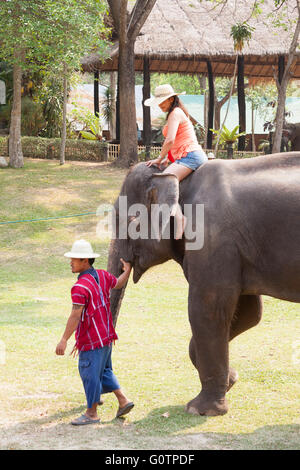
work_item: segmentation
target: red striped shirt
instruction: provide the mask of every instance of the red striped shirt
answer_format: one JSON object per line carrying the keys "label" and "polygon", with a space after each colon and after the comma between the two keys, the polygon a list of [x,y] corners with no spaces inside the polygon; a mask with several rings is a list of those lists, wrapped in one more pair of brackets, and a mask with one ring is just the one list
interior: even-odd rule
{"label": "red striped shirt", "polygon": [[109,344],[113,341],[118,338],[113,326],[112,317],[110,309],[110,290],[116,286],[117,278],[105,270],[96,270],[99,280],[99,285],[94,277],[90,274],[82,274],[71,290],[72,304],[84,305],[84,307],[80,321],[75,334],[76,346],[79,351],[83,351],[100,348]]}

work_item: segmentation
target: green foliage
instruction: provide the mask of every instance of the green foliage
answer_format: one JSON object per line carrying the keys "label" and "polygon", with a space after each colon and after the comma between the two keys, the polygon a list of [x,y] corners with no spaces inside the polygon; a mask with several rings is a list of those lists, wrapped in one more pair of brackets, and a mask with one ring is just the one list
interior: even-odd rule
{"label": "green foliage", "polygon": [[38,136],[42,131],[46,125],[46,122],[43,113],[42,105],[38,102],[33,100],[27,96],[22,99],[22,108],[21,127],[21,131],[22,135],[33,136]]}
{"label": "green foliage", "polygon": [[252,32],[256,29],[255,28],[251,26],[246,22],[241,22],[243,23],[238,23],[232,26],[230,35],[233,39],[234,43],[234,47],[235,51],[240,52],[241,52],[244,47],[245,42],[249,42],[252,36]]}
{"label": "green foliage", "polygon": [[220,136],[220,142],[223,143],[233,143],[237,141],[239,137],[245,135],[245,132],[238,133],[239,126],[238,125],[234,127],[234,129],[230,131],[224,124],[223,127],[222,131],[218,130],[211,129],[212,132],[217,135]]}
{"label": "green foliage", "polygon": [[173,73],[167,74],[152,73],[151,76],[151,88],[152,94],[157,86],[162,84],[169,83],[173,87],[175,91],[180,92],[184,91],[188,94],[199,94],[200,90],[200,87],[197,75],[185,75]]}
{"label": "green foliage", "polygon": [[[30,0],[13,0],[7,1],[3,0],[1,4],[0,15],[0,40],[1,46],[0,57],[10,64],[19,63],[24,70],[38,70],[44,68],[53,73],[61,71],[64,62],[71,69],[78,67],[83,55],[95,48],[101,55],[105,55],[107,29],[104,24],[104,18],[108,7],[104,0],[87,0],[78,2],[77,0]],[[24,56],[16,55],[17,51],[22,52]]]}
{"label": "green foliage", "polygon": [[110,121],[112,114],[112,92],[110,87],[107,87],[105,90],[104,97],[104,101],[102,106],[102,110],[103,116],[107,122],[111,122]]}
{"label": "green foliage", "polygon": [[46,123],[42,133],[43,138],[44,137],[52,138],[56,137],[60,137],[62,119],[63,99],[63,85],[62,80],[56,77],[49,77],[48,75],[44,75],[43,81],[41,85],[37,91],[35,97],[41,104],[43,108],[43,112]]}
{"label": "green foliage", "polygon": [[[93,112],[81,106],[76,106],[72,111],[71,116],[72,118],[71,127],[75,122],[80,124],[84,127],[80,132],[81,136],[85,139],[92,140],[102,140],[102,127],[100,121],[99,116],[95,116]],[[74,105],[77,103],[71,103]]]}
{"label": "green foliage", "polygon": [[[42,134],[46,124],[45,117],[44,119],[42,104],[34,100],[27,96],[22,97],[22,102],[21,129],[22,135],[33,136],[37,136]],[[1,114],[1,120],[3,124],[4,122],[8,128],[10,124],[11,108],[11,103],[9,103],[2,107]]]}

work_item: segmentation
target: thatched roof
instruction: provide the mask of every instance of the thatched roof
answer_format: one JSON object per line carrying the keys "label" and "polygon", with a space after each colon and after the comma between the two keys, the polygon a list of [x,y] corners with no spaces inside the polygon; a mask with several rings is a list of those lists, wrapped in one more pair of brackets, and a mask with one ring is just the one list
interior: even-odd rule
{"label": "thatched roof", "polygon": [[[232,38],[230,37],[231,27],[235,23],[247,20],[251,26],[255,27],[251,41],[242,49],[245,57],[245,75],[251,77],[273,77],[273,65],[277,66],[279,54],[287,57],[293,31],[290,27],[287,32],[280,28],[274,28],[268,15],[274,8],[274,0],[265,0],[263,7],[263,14],[256,18],[250,19],[252,1],[244,0],[228,0],[226,7],[214,7],[210,1],[188,0],[158,0],[136,40],[135,49],[135,67],[137,71],[143,71],[143,57],[150,57],[150,70],[163,73],[175,72],[180,73],[196,73],[201,74],[207,72],[206,59],[211,59],[214,76],[232,76],[234,67],[235,55]],[[82,64],[85,71],[97,70],[108,71],[117,70],[118,56],[117,43],[112,50],[111,58],[102,65],[97,54],[93,54],[83,59]],[[300,52],[297,52],[297,60],[292,69],[295,78],[300,78]],[[296,0],[287,0],[291,17],[296,6]],[[273,18],[279,13],[272,13]]]}

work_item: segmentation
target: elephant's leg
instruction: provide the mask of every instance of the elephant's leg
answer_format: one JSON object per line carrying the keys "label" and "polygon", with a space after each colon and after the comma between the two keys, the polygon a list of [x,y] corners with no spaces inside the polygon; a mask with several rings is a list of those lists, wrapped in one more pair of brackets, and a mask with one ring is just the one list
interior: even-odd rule
{"label": "elephant's leg", "polygon": [[238,302],[237,308],[231,323],[230,330],[230,340],[247,330],[255,326],[260,322],[262,315],[263,305],[261,296],[255,295],[241,295]]}
{"label": "elephant's leg", "polygon": [[198,396],[188,403],[186,408],[189,413],[212,416],[225,414],[228,408],[225,396],[229,386],[229,381],[228,344],[231,320],[236,309],[239,293],[234,289],[215,290],[215,288],[202,290],[197,285],[194,289],[190,287],[189,304],[189,317],[193,336],[190,346],[190,352],[192,361],[198,371],[202,386],[202,390]]}
{"label": "elephant's leg", "polygon": [[[255,326],[261,321],[263,305],[262,301],[261,296],[249,295],[242,295],[239,299],[236,311],[232,320],[230,328],[230,332],[229,341],[230,341],[235,337],[247,330]],[[229,367],[229,383],[227,391],[228,392],[238,379],[238,373],[233,368]]]}
{"label": "elephant's leg", "polygon": [[[228,392],[238,379],[238,374],[234,369],[229,366],[228,380],[228,384],[227,391]],[[192,337],[190,341],[189,348],[189,354],[191,361],[193,364],[195,368],[197,368],[196,361],[196,352],[194,338]]]}

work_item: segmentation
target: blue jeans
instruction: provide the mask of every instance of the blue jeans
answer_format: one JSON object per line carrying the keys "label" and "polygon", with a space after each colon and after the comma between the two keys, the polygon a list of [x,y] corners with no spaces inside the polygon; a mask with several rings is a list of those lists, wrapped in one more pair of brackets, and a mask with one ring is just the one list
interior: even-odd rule
{"label": "blue jeans", "polygon": [[91,408],[94,404],[99,402],[101,394],[108,393],[120,388],[118,381],[112,370],[112,363],[111,358],[112,346],[111,344],[98,349],[80,352],[78,365],[79,373],[83,383],[87,402],[87,408]]}
{"label": "blue jeans", "polygon": [[193,170],[195,170],[200,166],[207,161],[208,161],[208,159],[204,151],[201,149],[202,150],[198,150],[187,153],[187,155],[178,160],[176,160],[176,163],[187,167]]}

